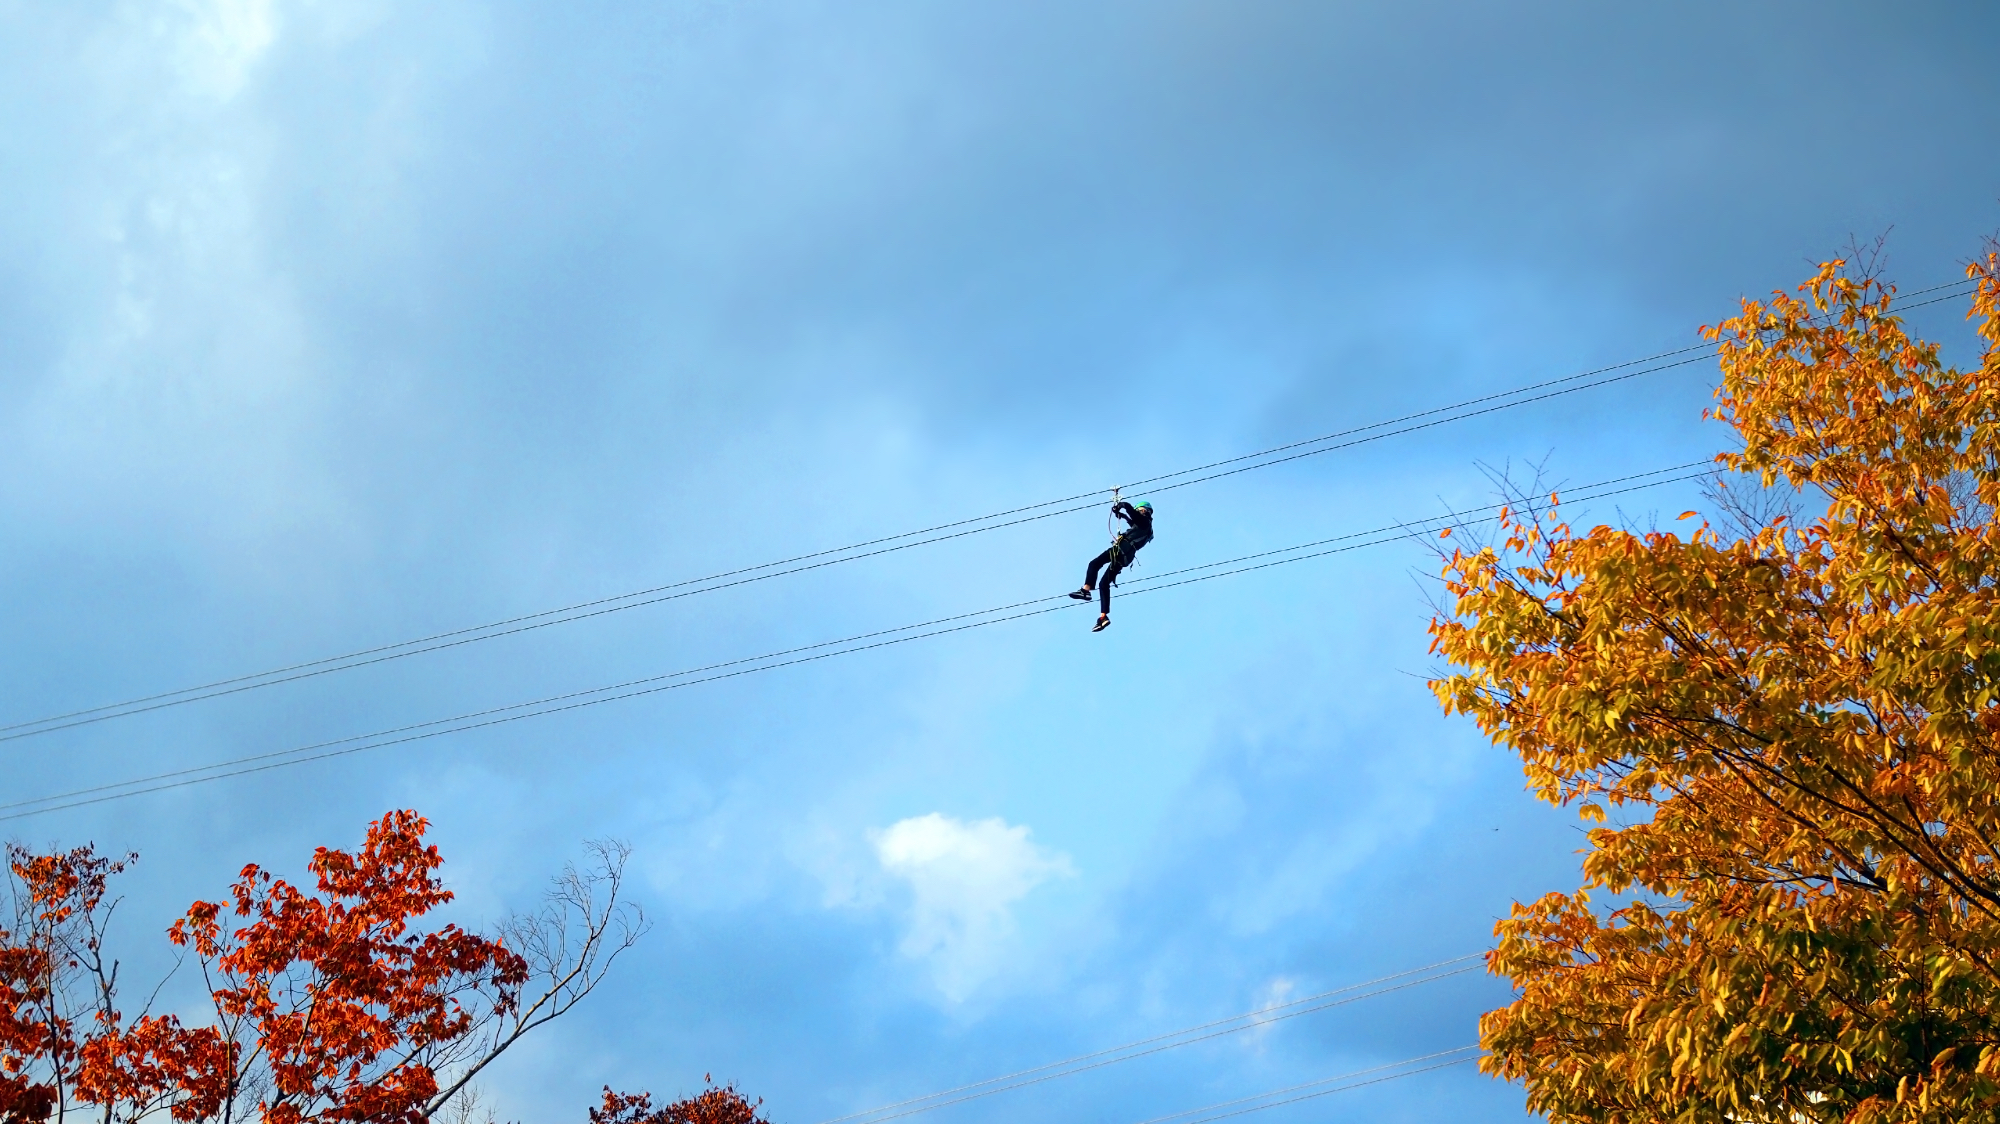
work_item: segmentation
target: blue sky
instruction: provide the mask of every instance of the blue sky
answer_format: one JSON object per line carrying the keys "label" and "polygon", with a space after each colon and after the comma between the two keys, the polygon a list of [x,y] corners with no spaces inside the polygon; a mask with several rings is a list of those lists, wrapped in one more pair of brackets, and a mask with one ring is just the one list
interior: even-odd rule
{"label": "blue sky", "polygon": [[[1849,242],[1890,231],[1889,273],[1911,289],[1947,280],[2000,222],[2000,19],[1984,4],[1527,5],[1196,2],[481,4],[227,0],[38,4],[0,1],[0,701],[8,722],[518,614],[1070,494],[1667,349]],[[1428,697],[1426,550],[1402,544],[1131,599],[1101,636],[1068,612],[546,719],[12,823],[20,838],[141,851],[121,924],[135,966],[157,964],[165,923],[252,860],[290,871],[393,806],[430,815],[467,922],[520,906],[591,837],[625,838],[654,929],[598,996],[500,1065],[485,1090],[506,1118],[578,1120],[601,1084],[684,1093],[711,1072],[760,1095],[783,1124],[813,1121],[1479,950],[1510,902],[1575,884],[1574,824],[1524,796],[1517,767]],[[1103,541],[1102,516],[1090,513],[1,748],[18,798],[370,730],[1064,591]],[[1161,496],[1154,572],[1432,514],[1488,495],[1479,466],[1543,460],[1554,479],[1585,483],[1706,456],[1725,436],[1700,421],[1713,370],[1699,365]],[[1135,1121],[1467,1043],[1503,985],[1464,977],[935,1113],[926,1119]],[[1265,1120],[1518,1120],[1521,1094],[1460,1067],[1260,1114]],[[1637,520],[1692,505],[1686,486],[1603,504],[1584,517]],[[1960,309],[1936,306],[1915,319],[1963,355]]]}

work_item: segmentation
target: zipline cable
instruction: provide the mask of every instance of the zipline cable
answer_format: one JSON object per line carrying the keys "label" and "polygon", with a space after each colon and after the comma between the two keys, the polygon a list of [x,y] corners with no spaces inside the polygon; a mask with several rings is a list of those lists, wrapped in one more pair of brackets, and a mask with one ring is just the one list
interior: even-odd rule
{"label": "zipline cable", "polygon": [[1241,1026],[1212,1031],[1199,1036],[1081,1065],[921,1106],[869,1117],[865,1124],[879,1124],[1031,1086],[1240,1032],[1273,1023],[1342,1006],[1475,971],[1478,966],[1472,965],[1389,986],[1273,1016]]}
{"label": "zipline cable", "polygon": [[[365,667],[875,557],[1096,508],[1099,503],[1076,504],[1104,493],[1102,489],[1020,508],[647,589],[181,689],[0,726],[0,742],[12,741]],[[1697,362],[1701,355],[1462,413],[1468,407],[1652,361],[1658,356],[1490,395],[1141,481],[1147,485],[1254,458],[1288,452],[1287,456],[1152,488],[1157,493],[1406,434]],[[1698,345],[1661,355],[1672,356],[1707,347]],[[1451,415],[1414,422],[1438,413]],[[1298,453],[1302,445],[1322,446]],[[1399,429],[1383,428],[1413,422]]]}
{"label": "zipline cable", "polygon": [[1303,1084],[1148,1120],[1140,1124],[1160,1124],[1203,1113],[1215,1113],[1182,1124],[1206,1124],[1220,1120],[1443,1069],[1477,1060],[1479,1055],[1473,1054],[1438,1063],[1285,1099],[1220,1113],[1213,1111],[1296,1091],[1352,1079],[1425,1061],[1478,1050],[1478,1045],[1469,1045]]}
{"label": "zipline cable", "polygon": [[1432,972],[1484,957],[1485,953],[1473,953],[1403,971],[1197,1025],[988,1079],[824,1120],[819,1124],[842,1124],[918,1104],[1124,1052],[1237,1022],[1266,1018],[1273,1013],[1335,996]]}
{"label": "zipline cable", "polygon": [[[1144,479],[1121,485],[1125,489],[1137,489],[1163,481],[1205,472],[1209,470],[1333,441],[1339,438],[1405,422],[1439,413],[1445,413],[1571,382],[1692,353],[1710,351],[1714,345],[1710,343],[1701,343],[1598,369],[1496,393],[1490,395],[1357,428],[1234,457],[1160,476]],[[1150,489],[1156,493],[1276,464],[1349,446],[1344,444],[1326,449],[1318,449],[1257,464]],[[1698,361],[1704,356],[1696,355],[1691,358],[1571,388],[1563,393],[1592,388]],[[1976,283],[1971,279],[1961,279],[1915,291],[1906,295],[1912,297],[1936,293],[1949,289],[1962,289]],[[1531,402],[1541,401],[1558,395],[1546,394],[1462,416],[1470,417]],[[1955,291],[1922,302],[1898,306],[1899,310],[1921,307],[1959,296]],[[1460,420],[1457,416],[1443,420]]]}
{"label": "zipline cable", "polygon": [[[1081,606],[1064,593],[784,650],[373,732],[0,805],[0,822],[179,788],[509,723],[974,629]],[[1490,520],[1502,505],[1492,505],[1198,565],[1137,579],[1128,597],[1408,539],[1432,531]],[[1711,464],[1697,461],[1585,486],[1572,502],[1582,503],[1652,487],[1706,477],[1708,471],[1679,476],[1665,475]]]}
{"label": "zipline cable", "polygon": [[[1098,505],[1064,506],[1104,494],[1098,490],[682,581],[192,686],[0,726],[0,742],[22,739],[378,664],[887,554],[1090,509]],[[1152,492],[1164,492],[1489,414],[1698,362],[1712,345],[1703,343],[1458,402],[1125,484],[1123,489],[1154,485]],[[1960,280],[1911,292],[1912,297],[1962,288],[1975,282]],[[1946,300],[1961,294],[1951,292],[1898,308],[1901,312]],[[1196,475],[1230,465],[1225,471]],[[1519,398],[1539,389],[1549,392]]]}
{"label": "zipline cable", "polygon": [[[168,691],[0,726],[1,743],[428,653],[862,559],[1084,510],[1097,505],[1067,506],[1103,494],[1102,489],[655,587]],[[1120,485],[1126,489],[1158,484],[1153,491],[1166,491],[1474,417],[1697,362],[1711,345],[1703,343],[1491,394]],[[1970,284],[1961,281],[1918,291],[1917,295]],[[1523,398],[1519,396],[1556,387],[1565,389]],[[1219,467],[1228,471],[1199,476]]]}

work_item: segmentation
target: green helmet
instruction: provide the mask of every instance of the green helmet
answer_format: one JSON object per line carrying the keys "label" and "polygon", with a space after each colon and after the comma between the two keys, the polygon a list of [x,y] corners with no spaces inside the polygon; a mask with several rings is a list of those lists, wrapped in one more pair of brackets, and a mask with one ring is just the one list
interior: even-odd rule
{"label": "green helmet", "polygon": [[1142,500],[1132,505],[1136,510],[1145,512],[1149,517],[1153,512],[1153,508],[1149,501]]}

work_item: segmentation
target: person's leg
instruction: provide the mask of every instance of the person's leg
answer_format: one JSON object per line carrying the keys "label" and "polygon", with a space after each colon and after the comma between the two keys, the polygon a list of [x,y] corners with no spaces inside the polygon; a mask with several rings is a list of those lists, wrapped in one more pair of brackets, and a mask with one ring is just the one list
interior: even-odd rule
{"label": "person's leg", "polygon": [[1084,589],[1088,590],[1096,587],[1100,571],[1112,558],[1115,548],[1103,552],[1090,561],[1087,567]]}
{"label": "person's leg", "polygon": [[1098,586],[1101,614],[1108,617],[1111,597],[1111,589],[1118,575],[1124,567],[1124,557],[1114,557],[1103,573],[1101,582]]}

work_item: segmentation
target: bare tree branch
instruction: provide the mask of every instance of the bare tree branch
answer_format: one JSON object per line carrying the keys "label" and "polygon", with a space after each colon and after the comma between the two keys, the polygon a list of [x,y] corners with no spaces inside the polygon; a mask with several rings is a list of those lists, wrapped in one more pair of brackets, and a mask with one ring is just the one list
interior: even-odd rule
{"label": "bare tree branch", "polygon": [[644,935],[650,925],[638,904],[622,900],[624,869],[632,849],[624,842],[605,840],[587,844],[593,860],[586,869],[570,863],[554,880],[538,910],[513,916],[499,927],[499,938],[529,965],[529,989],[517,998],[486,988],[487,1005],[475,1015],[475,1030],[434,1060],[434,1069],[452,1068],[457,1072],[423,1108],[425,1118],[433,1118],[448,1106],[484,1068],[531,1031],[568,1012],[599,984],[615,959]]}

